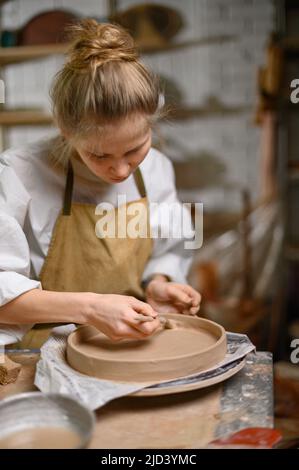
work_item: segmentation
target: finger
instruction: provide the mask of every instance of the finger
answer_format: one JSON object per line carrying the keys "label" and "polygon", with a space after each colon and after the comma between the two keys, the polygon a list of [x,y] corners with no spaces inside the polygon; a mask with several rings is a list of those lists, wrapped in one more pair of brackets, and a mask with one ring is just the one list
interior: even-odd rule
{"label": "finger", "polygon": [[162,311],[161,309],[161,311],[159,310],[160,313],[181,313],[182,309],[183,308],[177,305],[173,304],[169,306]]}
{"label": "finger", "polygon": [[189,285],[185,284],[182,284],[181,287],[184,292],[191,297],[192,301],[192,306],[195,307],[199,305],[201,301],[201,296],[199,292],[198,292],[193,288]]}
{"label": "finger", "polygon": [[158,306],[157,305],[157,310],[158,314],[171,313],[180,313],[180,312],[182,308],[179,307],[174,303],[167,302],[169,303],[164,303]]}
{"label": "finger", "polygon": [[154,317],[148,316],[143,315],[138,313],[134,318],[136,322],[143,322],[154,321]]}
{"label": "finger", "polygon": [[118,341],[126,339],[141,340],[146,339],[149,335],[146,330],[142,331],[127,324],[124,324],[116,330],[114,337],[114,341]]}
{"label": "finger", "polygon": [[196,291],[193,292],[195,292],[194,297],[192,304],[193,307],[197,307],[197,306],[199,307],[201,303],[202,298],[201,294]]}
{"label": "finger", "polygon": [[197,306],[196,308],[192,307],[191,309],[186,309],[182,310],[182,314],[192,316],[196,316],[197,313],[199,309]]}
{"label": "finger", "polygon": [[161,325],[159,319],[156,319],[150,322],[142,322],[136,323],[132,325],[134,329],[138,330],[138,331],[147,336],[149,336],[153,334]]}
{"label": "finger", "polygon": [[191,305],[193,300],[187,293],[183,290],[181,285],[169,285],[168,288],[168,294],[173,302],[180,303],[186,306]]}
{"label": "finger", "polygon": [[154,322],[150,322],[142,323],[138,325],[136,325],[136,329],[144,335],[149,336],[153,335],[161,326],[161,324],[159,320],[155,320]]}
{"label": "finger", "polygon": [[142,314],[137,313],[131,306],[126,312],[125,318],[124,319],[126,323],[127,324],[131,327],[136,328],[141,326],[142,324],[147,323],[152,323],[156,321],[157,321],[157,319],[148,315],[147,316]]}
{"label": "finger", "polygon": [[192,307],[190,310],[190,314],[192,315],[196,315],[199,311],[200,310],[200,306],[195,306],[197,307]]}
{"label": "finger", "polygon": [[131,307],[138,313],[139,313],[145,316],[149,316],[153,318],[156,318],[158,314],[154,310],[148,303],[144,302],[141,301],[135,298],[132,298],[132,300],[130,303]]}

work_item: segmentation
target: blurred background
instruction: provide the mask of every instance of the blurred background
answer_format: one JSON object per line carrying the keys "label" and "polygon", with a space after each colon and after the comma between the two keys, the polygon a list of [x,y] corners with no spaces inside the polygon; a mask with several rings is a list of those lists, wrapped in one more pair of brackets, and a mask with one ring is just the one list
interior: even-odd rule
{"label": "blurred background", "polygon": [[292,350],[299,346],[299,179],[299,158],[297,138],[299,131],[299,105],[291,101],[291,82],[299,77],[299,0],[169,0],[148,2],[125,0],[9,0],[0,2],[0,73],[4,84],[0,108],[0,151],[57,133],[52,123],[48,90],[55,72],[62,66],[67,45],[63,32],[65,24],[87,17],[119,23],[129,29],[138,44],[142,58],[161,78],[168,118],[158,123],[153,143],[174,162],[179,197],[184,202],[200,202],[204,204],[204,245],[194,253],[195,257],[189,276],[190,283],[204,295],[201,315],[221,323],[227,330],[247,334],[260,350],[268,350],[274,354],[276,411],[277,426],[295,434],[299,424],[299,352],[291,357]]}

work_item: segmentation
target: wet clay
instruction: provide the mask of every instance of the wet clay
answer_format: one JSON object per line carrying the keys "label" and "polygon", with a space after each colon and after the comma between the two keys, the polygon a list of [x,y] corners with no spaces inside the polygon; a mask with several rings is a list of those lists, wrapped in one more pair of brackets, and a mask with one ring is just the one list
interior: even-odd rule
{"label": "wet clay", "polygon": [[41,428],[28,429],[10,434],[0,439],[0,449],[69,449],[78,448],[81,441],[79,435],[73,431],[62,427],[47,427]]}
{"label": "wet clay", "polygon": [[67,350],[67,360],[74,369],[91,376],[106,379],[130,382],[150,382],[161,381],[181,377],[204,370],[211,367],[222,360],[226,353],[226,339],[225,332],[222,327],[210,321],[199,318],[173,314],[168,314],[167,318],[172,322],[173,328],[162,328],[155,334],[143,341],[127,340],[114,342],[93,327],[81,327],[69,336]]}

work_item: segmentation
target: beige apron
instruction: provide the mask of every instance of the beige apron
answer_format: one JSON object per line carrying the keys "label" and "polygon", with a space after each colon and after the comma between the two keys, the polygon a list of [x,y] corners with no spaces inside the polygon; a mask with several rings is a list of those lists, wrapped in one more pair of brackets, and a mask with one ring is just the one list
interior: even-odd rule
{"label": "beige apron", "polygon": [[[99,238],[96,233],[95,228],[101,217],[96,214],[96,204],[73,203],[72,199],[74,176],[72,166],[70,162],[67,174],[63,208],[56,221],[47,255],[40,274],[40,280],[44,290],[64,292],[81,292],[110,293],[135,296],[140,299],[144,299],[144,292],[141,285],[142,277],[146,264],[151,254],[153,241],[150,235],[150,228],[149,211],[145,188],[141,172],[139,168],[134,173],[135,181],[141,197],[138,201],[130,202],[109,213],[112,218],[122,210],[122,216],[129,210],[132,214],[126,216],[127,225],[137,219],[134,210],[138,207],[138,231],[145,235],[134,238],[126,237],[122,238],[114,237]],[[38,348],[48,337],[51,330],[48,325],[37,325],[34,330],[30,330],[18,346],[24,348]],[[123,226],[120,233],[124,236]],[[133,207],[134,202],[139,204]],[[118,226],[116,217],[116,227]]]}

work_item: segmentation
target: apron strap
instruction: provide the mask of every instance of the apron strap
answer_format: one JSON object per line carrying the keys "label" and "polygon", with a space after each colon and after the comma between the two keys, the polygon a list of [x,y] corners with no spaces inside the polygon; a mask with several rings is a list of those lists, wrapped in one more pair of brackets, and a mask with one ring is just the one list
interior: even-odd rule
{"label": "apron strap", "polygon": [[134,177],[136,185],[140,194],[142,198],[145,198],[146,196],[146,191],[144,182],[142,174],[140,168],[138,167],[134,173]]}
{"label": "apron strap", "polygon": [[70,215],[71,213],[72,197],[73,189],[74,175],[72,165],[70,161],[69,159],[67,174],[66,183],[64,195],[63,210],[63,215]]}
{"label": "apron strap", "polygon": [[[74,179],[74,175],[72,165],[70,161],[69,161],[68,165],[66,183],[64,195],[63,210],[63,215],[70,215],[71,213],[72,198]],[[144,182],[142,174],[139,166],[135,172],[134,171],[134,176],[135,182],[141,197],[144,198],[146,197],[146,191]]]}

